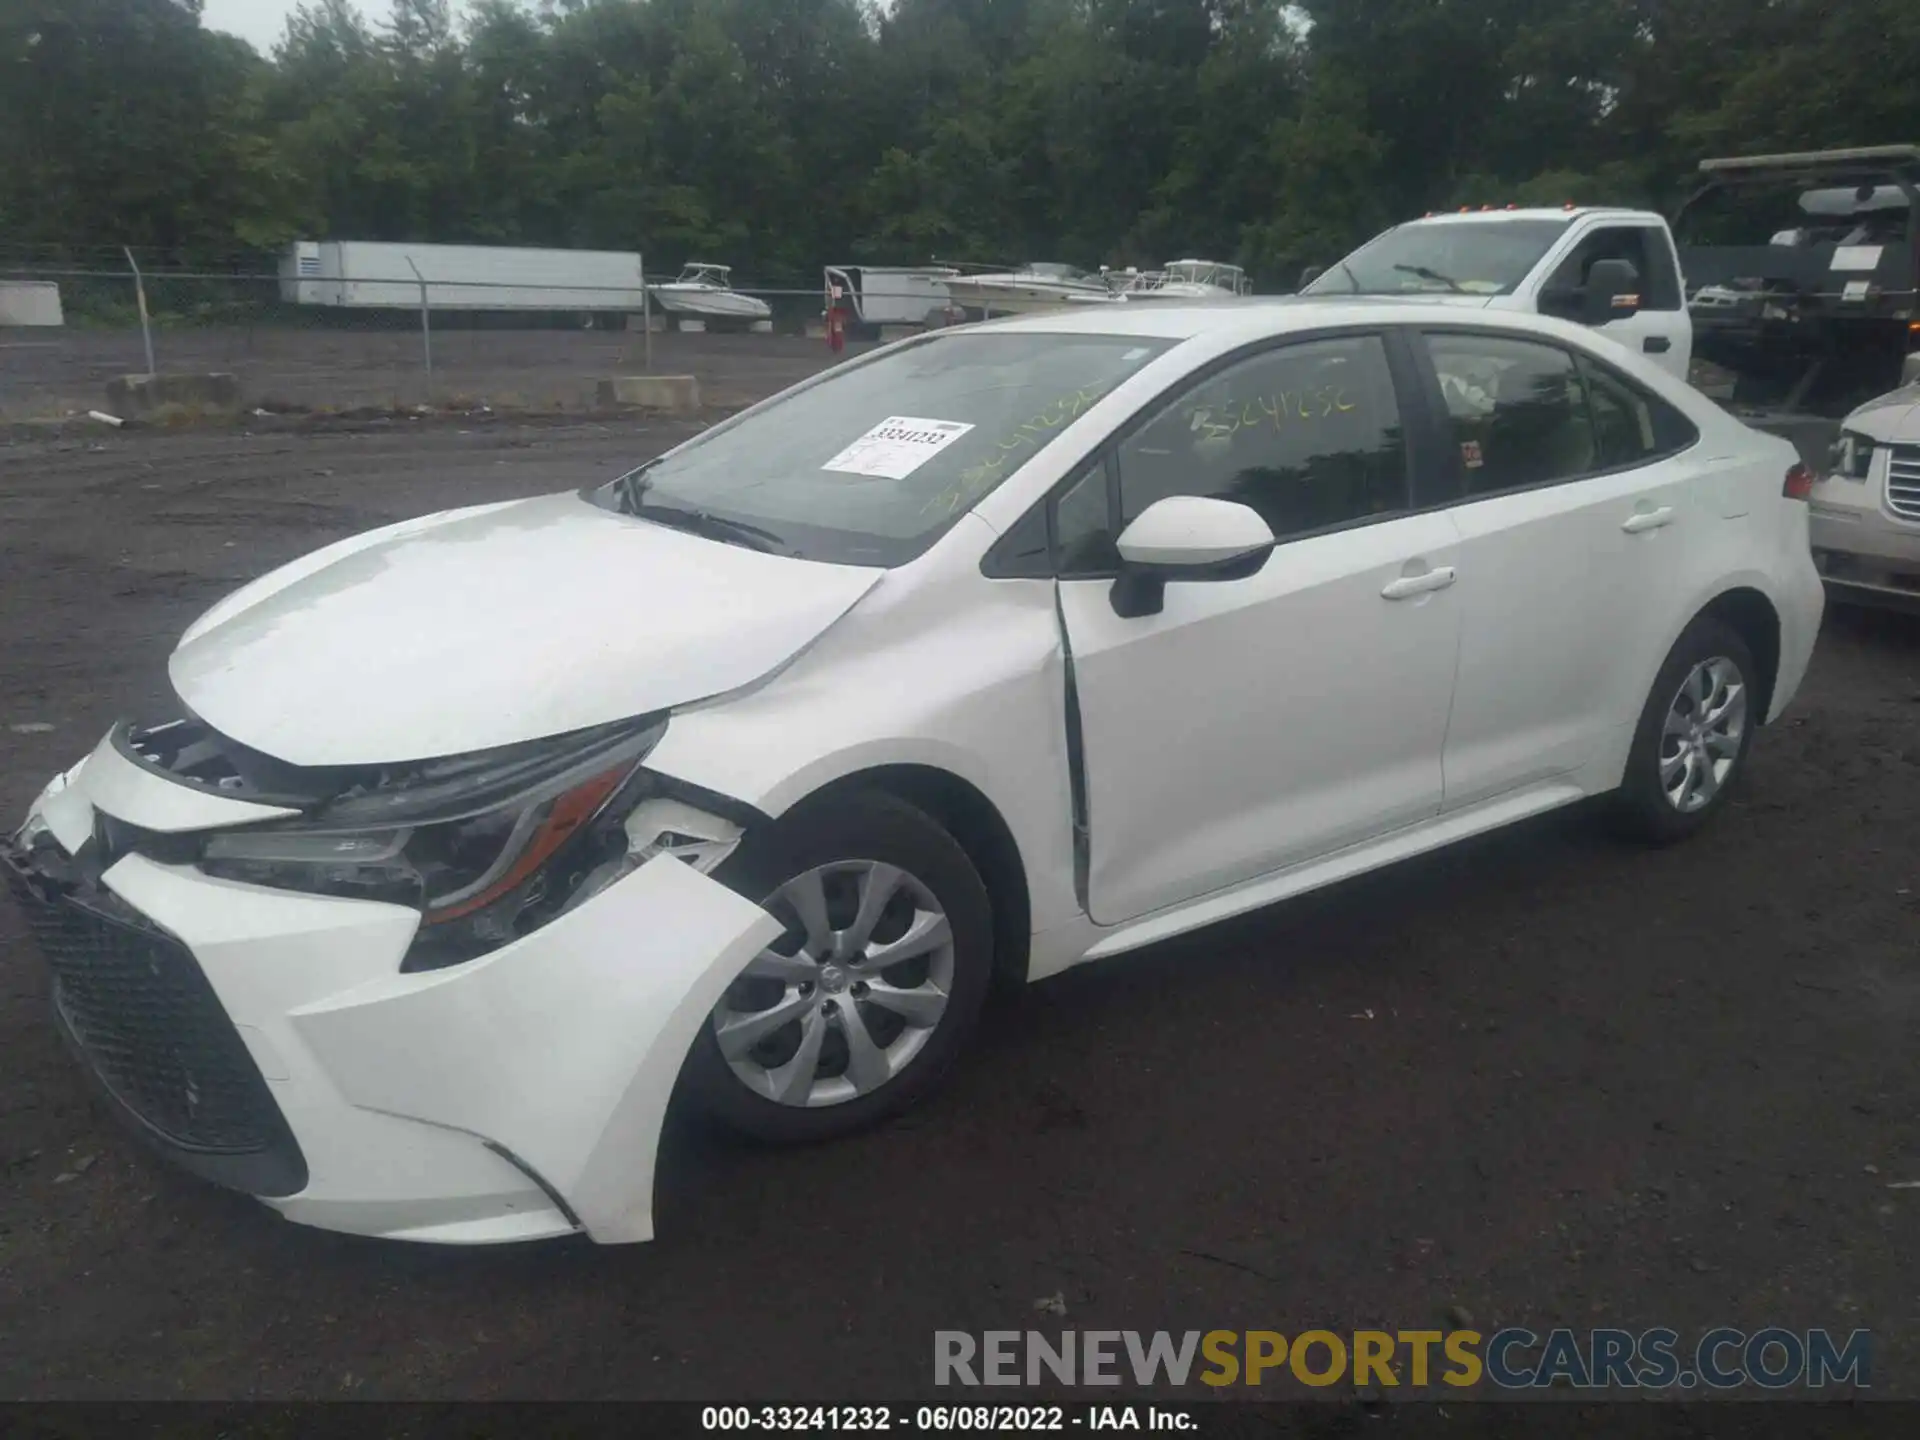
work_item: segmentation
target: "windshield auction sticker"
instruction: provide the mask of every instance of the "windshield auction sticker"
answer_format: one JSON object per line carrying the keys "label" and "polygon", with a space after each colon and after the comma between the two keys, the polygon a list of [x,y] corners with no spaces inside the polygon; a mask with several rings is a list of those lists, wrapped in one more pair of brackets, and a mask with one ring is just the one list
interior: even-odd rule
{"label": "windshield auction sticker", "polygon": [[974,428],[974,424],[908,416],[889,416],[859,437],[823,465],[823,470],[888,479],[904,479]]}

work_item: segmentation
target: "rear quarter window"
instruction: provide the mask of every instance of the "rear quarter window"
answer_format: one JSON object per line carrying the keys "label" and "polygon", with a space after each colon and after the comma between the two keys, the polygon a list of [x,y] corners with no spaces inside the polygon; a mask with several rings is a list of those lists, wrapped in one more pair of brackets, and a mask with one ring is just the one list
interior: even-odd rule
{"label": "rear quarter window", "polygon": [[1701,438],[1696,425],[1675,407],[1591,357],[1582,354],[1577,357],[1591,411],[1598,452],[1598,465],[1609,470],[1656,461],[1691,447]]}

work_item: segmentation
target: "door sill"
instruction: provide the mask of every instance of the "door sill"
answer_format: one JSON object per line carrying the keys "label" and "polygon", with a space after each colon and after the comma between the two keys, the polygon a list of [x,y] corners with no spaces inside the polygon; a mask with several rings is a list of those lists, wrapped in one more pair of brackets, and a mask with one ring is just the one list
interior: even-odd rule
{"label": "door sill", "polygon": [[1319,858],[1160,911],[1103,932],[1103,937],[1085,953],[1084,960],[1095,960],[1150,945],[1560,807],[1585,799],[1586,790],[1564,778],[1547,781],[1406,827]]}

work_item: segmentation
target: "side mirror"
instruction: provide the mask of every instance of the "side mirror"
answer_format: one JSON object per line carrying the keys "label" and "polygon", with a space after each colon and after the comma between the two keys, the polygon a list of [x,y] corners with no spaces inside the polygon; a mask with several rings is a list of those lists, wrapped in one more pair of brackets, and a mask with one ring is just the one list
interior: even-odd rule
{"label": "side mirror", "polygon": [[1123,530],[1116,543],[1123,566],[1110,594],[1115,613],[1123,618],[1137,618],[1161,612],[1167,582],[1233,581],[1258,573],[1277,543],[1268,523],[1251,507],[1235,502],[1197,496],[1172,496],[1150,505]]}
{"label": "side mirror", "polygon": [[1634,266],[1623,260],[1603,260],[1593,263],[1585,285],[1584,323],[1596,326],[1631,317],[1641,309],[1640,278]]}
{"label": "side mirror", "polygon": [[1304,290],[1325,272],[1326,266],[1312,265],[1303,269],[1299,283],[1299,289]]}

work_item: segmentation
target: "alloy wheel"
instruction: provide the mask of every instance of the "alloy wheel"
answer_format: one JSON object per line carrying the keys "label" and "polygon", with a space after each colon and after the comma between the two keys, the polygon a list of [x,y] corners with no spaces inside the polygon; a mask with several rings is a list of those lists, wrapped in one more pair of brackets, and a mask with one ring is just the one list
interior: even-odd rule
{"label": "alloy wheel", "polygon": [[1669,706],[1659,743],[1659,782],[1670,804],[1681,813],[1694,813],[1710,805],[1727,783],[1740,756],[1747,719],[1747,687],[1739,667],[1729,658],[1718,655],[1692,666]]}
{"label": "alloy wheel", "polygon": [[787,931],[749,964],[711,1013],[715,1040],[734,1077],[755,1093],[782,1105],[812,1107],[837,1105],[874,1092],[899,1075],[925,1047],[945,1012],[954,981],[954,946],[949,918],[928,886],[903,868],[871,860],[844,860],[813,868],[784,882],[763,904]]}

